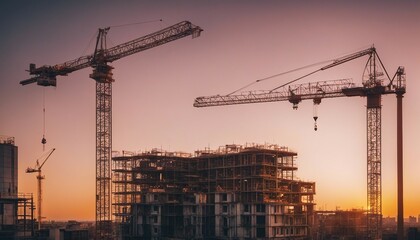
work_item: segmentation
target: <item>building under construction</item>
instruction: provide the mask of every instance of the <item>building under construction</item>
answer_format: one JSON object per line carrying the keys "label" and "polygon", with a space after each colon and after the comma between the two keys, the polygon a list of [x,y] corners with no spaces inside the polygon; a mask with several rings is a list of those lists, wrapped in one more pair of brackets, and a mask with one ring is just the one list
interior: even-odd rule
{"label": "building under construction", "polygon": [[149,152],[136,153],[126,152],[112,158],[113,184],[113,214],[118,225],[116,233],[121,239],[306,239],[310,236],[314,218],[314,205],[315,183],[302,181],[296,178],[296,153],[286,148],[275,145],[227,145],[216,150],[207,149],[190,154],[179,152],[168,152],[155,149]]}
{"label": "building under construction", "polygon": [[24,194],[18,192],[18,148],[15,144],[15,138],[7,136],[0,136],[0,240],[32,239],[34,235],[34,203],[32,194]]}

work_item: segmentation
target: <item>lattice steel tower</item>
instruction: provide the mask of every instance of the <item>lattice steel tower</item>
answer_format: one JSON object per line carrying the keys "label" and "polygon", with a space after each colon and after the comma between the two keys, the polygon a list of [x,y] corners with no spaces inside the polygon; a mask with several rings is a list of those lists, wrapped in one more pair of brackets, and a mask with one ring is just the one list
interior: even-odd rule
{"label": "lattice steel tower", "polygon": [[385,74],[378,71],[376,64],[376,53],[371,54],[366,66],[363,83],[366,89],[367,103],[366,108],[367,106],[367,204],[368,208],[367,215],[367,235],[369,239],[382,239],[382,198],[381,155],[381,116],[382,80],[379,78]]}

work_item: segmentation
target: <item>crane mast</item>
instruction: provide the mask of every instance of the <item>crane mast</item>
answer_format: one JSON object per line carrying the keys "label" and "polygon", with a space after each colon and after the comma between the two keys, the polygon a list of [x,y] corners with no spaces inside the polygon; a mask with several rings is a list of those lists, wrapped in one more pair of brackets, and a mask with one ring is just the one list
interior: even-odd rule
{"label": "crane mast", "polygon": [[[398,191],[398,225],[399,239],[403,240],[403,227],[402,160],[402,99],[406,90],[405,85],[405,72],[403,67],[400,66],[391,80],[376,52],[376,49],[372,47],[343,57],[335,60],[332,63],[318,69],[304,76],[305,77],[313,74],[339,65],[364,56],[369,54],[369,58],[365,67],[362,86],[357,86],[349,79],[344,79],[294,85],[285,84],[268,91],[258,91],[245,92],[238,94],[218,95],[199,97],[196,98],[193,105],[195,107],[205,107],[268,102],[284,101],[288,101],[293,104],[293,109],[297,109],[298,104],[303,100],[313,100],[315,108],[323,98],[351,97],[358,96],[367,98],[366,112],[367,116],[367,235],[368,239],[382,239],[382,192],[381,169],[381,151],[382,147],[381,140],[381,101],[382,95],[391,94],[396,94],[398,103],[397,106],[397,133]],[[389,81],[388,85],[383,83],[385,76]],[[288,83],[292,83],[303,78],[301,77]],[[314,116],[316,131],[316,122],[317,116]]]}
{"label": "crane mast", "polygon": [[44,160],[40,165],[39,162],[39,158],[36,162],[36,164],[35,168],[27,168],[26,173],[32,173],[36,172],[38,173],[37,178],[37,212],[38,230],[42,229],[41,228],[42,216],[42,182],[45,178],[46,177],[42,175],[42,168],[43,166],[51,155],[55,150],[55,147],[44,154],[46,156]]}
{"label": "crane mast", "polygon": [[95,50],[93,54],[80,57],[76,59],[59,64],[48,66],[44,66],[36,68],[35,64],[30,64],[29,74],[34,76],[29,79],[21,81],[20,84],[25,85],[33,83],[43,86],[56,86],[56,76],[65,76],[70,73],[85,68],[92,67],[94,72],[88,76],[96,81],[96,212],[96,239],[112,239],[111,198],[111,164],[112,138],[112,84],[114,81],[112,71],[113,67],[108,64],[124,57],[159,46],[190,35],[194,38],[199,37],[202,30],[200,27],[194,25],[187,21],[184,21],[150,34],[116,46],[108,49],[106,45],[106,36],[109,28],[99,29]]}

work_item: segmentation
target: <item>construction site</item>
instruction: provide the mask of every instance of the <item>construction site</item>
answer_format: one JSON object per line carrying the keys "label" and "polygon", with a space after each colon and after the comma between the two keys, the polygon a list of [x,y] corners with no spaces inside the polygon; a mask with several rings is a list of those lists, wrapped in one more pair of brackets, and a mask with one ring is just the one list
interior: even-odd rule
{"label": "construction site", "polygon": [[207,149],[190,154],[181,152],[168,152],[157,149],[147,152],[137,153],[125,152],[112,158],[113,186],[113,213],[118,224],[118,235],[123,239],[307,239],[311,232],[314,219],[314,206],[315,182],[300,181],[296,175],[297,168],[296,161],[297,154],[287,148],[276,145],[266,145],[249,144],[245,145],[227,145],[214,150]]}
{"label": "construction site", "polygon": [[[172,59],[166,78],[172,79],[155,88],[159,93],[146,100],[139,98],[149,91],[146,84],[154,85],[161,77],[147,81],[135,91],[131,99],[121,101],[114,105],[126,109],[113,118],[113,102],[114,68],[122,69],[114,72],[128,78],[125,66],[137,61],[122,61],[121,65],[113,64],[121,59],[189,37],[193,39],[200,37],[203,31],[201,27],[186,20],[164,27],[161,19],[99,28],[93,37],[94,49],[90,54],[83,54],[69,60],[49,65],[29,63],[28,75],[19,82],[22,86],[33,85],[57,88],[57,79],[88,68],[92,70],[87,76],[95,86],[91,96],[96,101],[90,112],[95,120],[90,126],[92,137],[88,143],[86,131],[74,141],[82,145],[61,144],[68,152],[62,155],[82,170],[84,162],[73,156],[76,149],[91,145],[91,162],[95,164],[92,199],[94,203],[94,224],[89,225],[71,222],[66,229],[55,226],[55,239],[129,240],[133,239],[168,240],[195,239],[279,240],[288,239],[384,239],[383,205],[382,157],[383,153],[382,108],[384,95],[396,96],[395,131],[396,218],[395,239],[404,240],[408,227],[404,227],[403,160],[403,98],[406,92],[406,74],[404,66],[398,65],[394,73],[388,72],[374,44],[327,60],[283,71],[245,83],[241,76],[262,76],[265,72],[251,73],[234,69],[242,74],[229,77],[225,72],[216,76],[228,79],[241,79],[231,84],[245,84],[229,94],[216,94],[191,98],[188,110],[178,111],[177,106],[154,106],[158,101],[175,102],[184,94],[180,90],[190,89],[193,94],[211,87],[182,82],[185,76],[172,76],[178,69],[175,64],[186,60]],[[192,137],[185,142],[186,132],[203,131],[203,124],[209,125],[206,131],[218,131],[222,138],[252,138],[259,131],[253,127],[267,124],[268,115],[247,113],[246,120],[238,118],[228,120],[228,112],[212,112],[207,115],[190,109],[257,103],[288,102],[295,111],[306,99],[313,103],[313,130],[318,131],[318,107],[325,99],[337,99],[362,98],[366,100],[364,122],[356,124],[366,129],[363,150],[363,166],[366,170],[364,182],[366,203],[363,210],[333,211],[316,209],[316,182],[303,180],[298,177],[297,151],[274,144],[228,144],[214,149],[206,148],[192,152],[168,151],[158,148],[142,151],[114,151],[113,140],[117,139],[119,147],[130,141],[142,146],[156,143],[148,139],[154,132],[163,133],[155,138],[168,138],[179,146],[195,147],[189,141],[219,141],[214,136],[205,139],[207,133]],[[0,139],[0,156],[4,175],[0,175],[0,239],[54,239],[48,230],[54,223],[44,223],[45,215],[43,203],[43,166],[56,149],[46,150],[46,103],[44,90],[42,101],[42,156],[26,169],[26,173],[36,173],[36,198],[31,194],[19,194],[17,187],[17,149],[12,138]],[[160,25],[161,29],[110,47],[111,42],[108,36],[110,29],[153,22]],[[367,57],[358,75],[361,81],[357,84],[348,76],[333,78],[321,76],[304,83],[300,81],[331,69],[342,74],[342,65]],[[63,136],[72,136],[73,132],[63,133],[68,128],[74,128],[78,119],[71,121],[65,118],[87,116],[87,111],[75,114],[68,109],[59,125],[54,123],[53,143]],[[130,66],[135,79],[163,72],[159,62],[168,56],[151,53],[144,60],[153,59],[152,66],[157,72],[138,71],[137,65]],[[209,68],[229,49],[253,34],[260,39],[263,34],[247,33],[242,38],[236,37],[216,57],[201,66],[217,73],[221,68]],[[255,84],[291,73],[296,74],[268,89],[248,90]],[[333,149],[329,144],[336,136],[325,135],[305,144],[300,141],[294,144],[301,149],[315,149],[317,141]],[[283,133],[272,131],[278,125],[286,129],[296,122],[268,126],[258,139],[276,138]],[[189,81],[200,79],[209,74],[196,66],[184,64],[183,69],[187,75],[197,72]],[[198,59],[212,52],[200,43],[191,43],[191,56]],[[314,162],[322,158],[342,158],[337,153],[325,152],[314,157],[311,153],[306,160]],[[271,49],[257,58],[252,65],[268,65],[265,57],[275,50]],[[342,169],[334,171],[323,165],[322,173],[328,175],[339,174]],[[239,128],[229,133],[224,133],[221,129],[229,124]],[[54,112],[69,108],[50,101]],[[118,89],[121,97],[133,89],[133,85]],[[85,102],[76,102],[74,91],[68,104],[83,106]],[[234,27],[220,32],[227,35],[241,28]],[[288,140],[297,133],[292,131],[283,138]],[[289,114],[282,110],[281,119],[289,118]],[[154,125],[155,129],[144,133],[149,124]],[[158,116],[154,119],[156,112],[165,112],[166,117]],[[143,114],[137,118],[126,117],[139,112]],[[195,54],[203,49],[209,51],[200,56]],[[255,117],[263,119],[258,122],[247,121]],[[121,131],[118,137],[113,138],[113,131]],[[253,43],[243,49],[248,50],[258,44]],[[246,127],[252,130],[240,137]],[[346,187],[340,186],[341,193],[348,192]],[[181,50],[176,56],[189,55]],[[221,81],[220,88],[213,86],[217,91],[224,88]],[[194,122],[195,129],[188,126],[189,122]],[[63,52],[48,49],[47,53]],[[121,130],[124,124],[134,125]],[[354,64],[349,72],[359,67]],[[178,45],[187,47],[188,42]],[[176,119],[177,115],[187,119]],[[163,91],[164,86],[171,91]],[[238,52],[229,55],[239,56]],[[354,162],[361,160],[359,155]],[[173,134],[174,128],[179,134]]]}

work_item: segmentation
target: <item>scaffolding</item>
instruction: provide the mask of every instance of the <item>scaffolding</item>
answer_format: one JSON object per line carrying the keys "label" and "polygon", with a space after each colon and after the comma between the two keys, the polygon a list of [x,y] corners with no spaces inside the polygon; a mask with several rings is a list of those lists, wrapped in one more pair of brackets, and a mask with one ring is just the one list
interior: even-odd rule
{"label": "scaffolding", "polygon": [[262,145],[254,144],[238,145],[232,144],[213,150],[207,149],[196,151],[194,155],[181,152],[168,152],[156,149],[148,152],[123,154],[113,158],[113,206],[115,220],[120,224],[118,235],[119,239],[132,239],[138,237],[150,239],[268,239],[304,239],[309,236],[313,222],[315,183],[298,180],[295,175],[297,168],[296,161],[297,153],[276,145]]}
{"label": "scaffolding", "polygon": [[17,202],[18,206],[17,219],[17,239],[31,239],[32,235],[33,237],[35,233],[35,226],[34,209],[35,211],[33,195],[32,193],[19,193],[18,195]]}
{"label": "scaffolding", "polygon": [[4,197],[0,196],[0,239],[10,240],[21,239],[32,239],[34,236],[34,226],[35,222],[34,217],[34,203],[32,194],[27,194],[19,193],[15,196],[8,196]]}

